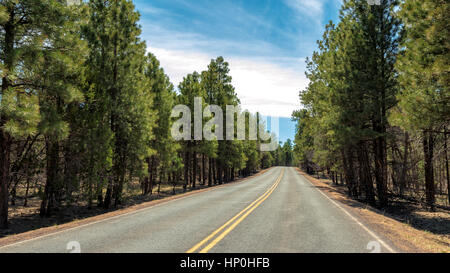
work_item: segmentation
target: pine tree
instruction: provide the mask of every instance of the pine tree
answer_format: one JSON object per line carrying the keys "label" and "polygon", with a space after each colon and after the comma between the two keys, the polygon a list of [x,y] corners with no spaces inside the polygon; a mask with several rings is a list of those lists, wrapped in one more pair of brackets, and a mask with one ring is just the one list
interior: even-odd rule
{"label": "pine tree", "polygon": [[[260,144],[257,138],[255,141],[250,134],[250,127],[253,121],[257,120],[257,116],[250,113],[246,113],[245,110],[243,114],[246,114],[245,119],[246,131],[246,135],[244,143],[244,154],[246,158],[245,167],[241,171],[242,176],[249,176],[260,168],[260,154],[259,150]],[[257,128],[257,123],[255,129]]]}
{"label": "pine tree", "polygon": [[400,21],[394,12],[400,3],[396,0],[384,0],[378,5],[373,5],[364,12],[356,3],[355,7],[357,19],[361,20],[361,27],[367,63],[367,67],[364,67],[367,77],[367,87],[365,88],[369,94],[369,101],[371,102],[372,122],[372,129],[375,135],[373,142],[373,149],[375,165],[374,170],[378,197],[382,208],[388,204],[387,189],[387,129],[389,125],[387,119],[387,113],[396,103],[395,97],[398,91],[395,65],[401,39]]}
{"label": "pine tree", "polygon": [[[55,24],[47,26],[51,34],[47,36],[48,42],[40,56],[41,62],[34,72],[38,75],[43,75],[39,81],[40,90],[39,94],[40,110],[42,118],[39,127],[39,132],[45,137],[46,149],[46,183],[40,211],[41,216],[49,215],[54,207],[62,207],[56,203],[63,199],[70,200],[68,196],[62,197],[64,188],[67,196],[70,192],[70,185],[63,184],[70,181],[64,179],[63,169],[60,165],[60,154],[63,147],[61,141],[68,138],[71,131],[70,127],[69,112],[85,99],[81,90],[83,82],[82,78],[86,53],[85,43],[80,38],[80,25],[83,19],[81,14],[86,8],[79,6],[66,6],[60,3],[59,14],[52,15],[60,21],[55,20]],[[66,150],[71,143],[66,143]]]}
{"label": "pine tree", "polygon": [[314,149],[313,144],[314,139],[311,133],[312,127],[313,123],[309,112],[306,108],[302,110],[296,111],[293,114],[293,120],[297,121],[296,132],[293,151],[294,155],[294,162],[304,168],[308,174],[312,174],[312,170],[311,155]]}
{"label": "pine tree", "polygon": [[40,1],[26,0],[21,1],[7,0],[0,3],[0,29],[1,37],[0,45],[2,52],[0,68],[1,70],[2,84],[0,96],[0,144],[1,148],[0,157],[0,227],[7,228],[8,198],[8,190],[11,144],[12,140],[37,133],[37,126],[40,119],[38,97],[52,90],[47,88],[51,83],[42,83],[40,75],[36,72],[40,71],[46,60],[65,59],[60,54],[59,50],[51,50],[52,46],[57,44],[56,40],[63,38],[64,29],[58,27],[65,24],[64,20],[68,19],[67,15],[68,9],[64,2],[53,0]]}
{"label": "pine tree", "polygon": [[434,173],[433,167],[434,145],[436,134],[450,123],[450,94],[449,90],[450,80],[448,70],[450,59],[450,46],[448,41],[449,33],[449,19],[450,5],[449,1],[431,0],[420,1],[416,0],[408,0],[403,3],[399,14],[405,25],[406,36],[402,45],[404,50],[400,55],[397,65],[401,90],[397,97],[399,104],[391,113],[391,121],[407,130],[418,130],[422,132],[425,167],[425,177],[426,201],[429,207],[433,209],[435,204]]}
{"label": "pine tree", "polygon": [[[229,105],[237,106],[240,102],[231,83],[232,79],[229,75],[229,65],[221,56],[216,59],[211,61],[206,72],[204,73],[202,78],[206,93],[207,103],[217,105],[224,110],[224,123],[223,128],[226,128],[226,106]],[[230,140],[226,140],[225,130],[224,129],[223,141],[219,141],[218,145],[217,158],[215,162],[217,169],[217,179],[220,185],[224,182],[229,182],[231,179],[233,168],[240,167],[244,157],[242,150],[242,145],[238,142],[234,142]]]}
{"label": "pine tree", "polygon": [[102,130],[109,131],[112,137],[108,147],[111,151],[111,167],[106,194],[104,200],[104,207],[109,208],[114,197],[114,206],[121,204],[123,187],[126,182],[126,174],[142,175],[143,165],[143,160],[151,151],[149,146],[155,115],[151,108],[153,96],[149,91],[149,82],[144,74],[146,45],[139,37],[141,30],[137,23],[139,19],[139,13],[134,10],[132,1],[120,0],[111,1],[93,0],[89,3],[91,17],[85,33],[90,49],[88,81],[93,92],[92,98],[99,109],[98,126],[103,126]]}
{"label": "pine tree", "polygon": [[185,184],[185,189],[190,184],[192,188],[195,188],[198,174],[198,155],[202,150],[202,141],[195,138],[194,122],[195,118],[195,99],[199,98],[203,101],[200,105],[201,109],[199,109],[203,119],[203,110],[205,106],[203,99],[205,96],[205,90],[201,80],[201,75],[195,71],[194,73],[187,75],[180,84],[179,89],[180,93],[177,101],[178,103],[189,107],[191,114],[190,120],[192,121],[191,136],[190,140],[183,141],[184,162],[185,170],[184,180]]}
{"label": "pine tree", "polygon": [[286,139],[288,140],[283,144],[282,149],[282,165],[287,166],[292,166],[293,159],[292,148],[292,142],[290,139]]}
{"label": "pine tree", "polygon": [[311,130],[304,138],[313,136],[314,159],[323,167],[329,169],[339,153],[350,195],[358,198],[363,188],[367,203],[375,204],[370,156],[371,152],[374,160],[373,168],[380,206],[384,207],[388,204],[387,187],[387,159],[386,142],[388,125],[386,112],[395,105],[395,96],[397,92],[396,72],[394,68],[400,39],[400,22],[394,13],[399,1],[381,1],[381,5],[371,6],[365,1],[348,0],[344,2],[340,15],[340,23],[336,26],[332,23],[328,24],[322,39],[319,43],[319,51],[314,53],[308,64],[308,76],[310,83],[307,89],[301,93],[301,98],[309,113],[302,119],[312,124],[307,127]]}
{"label": "pine tree", "polygon": [[156,125],[153,131],[154,136],[151,141],[150,146],[156,153],[146,159],[148,169],[148,173],[143,186],[143,194],[151,194],[159,169],[160,183],[168,173],[175,172],[181,167],[174,162],[178,162],[178,152],[179,146],[172,138],[170,134],[172,123],[170,116],[172,109],[175,105],[175,94],[173,86],[170,82],[168,76],[164,74],[164,70],[160,66],[159,62],[151,52],[148,56],[148,62],[145,74],[149,80],[151,85],[150,90],[154,96],[152,109],[157,115]]}

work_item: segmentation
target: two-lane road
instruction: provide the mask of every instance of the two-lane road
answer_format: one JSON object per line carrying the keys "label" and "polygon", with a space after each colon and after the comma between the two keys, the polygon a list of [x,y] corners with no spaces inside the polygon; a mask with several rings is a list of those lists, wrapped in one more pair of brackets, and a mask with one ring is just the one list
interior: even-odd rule
{"label": "two-lane road", "polygon": [[293,168],[271,168],[265,173],[245,181],[228,185],[163,203],[128,214],[22,242],[0,248],[0,252],[67,252],[67,243],[78,242],[83,253],[96,252],[141,252],[146,253],[215,252],[262,253],[307,252],[369,252],[368,246],[381,246],[381,252],[393,252],[392,248],[338,204],[330,199],[313,186]]}

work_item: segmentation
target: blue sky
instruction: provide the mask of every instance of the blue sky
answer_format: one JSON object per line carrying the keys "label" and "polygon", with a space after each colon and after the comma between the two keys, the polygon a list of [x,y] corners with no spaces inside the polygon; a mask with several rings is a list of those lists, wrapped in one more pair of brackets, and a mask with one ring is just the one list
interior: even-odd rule
{"label": "blue sky", "polygon": [[308,82],[304,75],[306,57],[310,56],[316,47],[316,41],[321,38],[325,24],[330,20],[336,21],[341,0],[169,0],[133,0],[141,15],[142,36],[147,42],[148,50],[156,55],[173,83],[177,86],[185,74],[205,70],[211,59],[222,56],[229,62],[234,86],[244,108],[254,112],[259,111],[264,115],[281,117],[280,124],[280,140],[293,139],[295,132],[295,126],[289,118],[293,110],[302,108],[298,97],[299,91],[305,88]]}

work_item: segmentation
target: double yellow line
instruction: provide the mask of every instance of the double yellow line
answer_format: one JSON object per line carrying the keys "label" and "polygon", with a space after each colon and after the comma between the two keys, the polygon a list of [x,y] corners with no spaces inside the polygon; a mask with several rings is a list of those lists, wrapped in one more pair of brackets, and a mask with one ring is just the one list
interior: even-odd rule
{"label": "double yellow line", "polygon": [[[280,183],[284,174],[284,168],[280,175],[277,179],[275,183],[261,196],[253,202],[247,207],[232,218],[227,222],[204,239],[186,252],[187,253],[193,253],[203,246],[205,247],[198,252],[201,253],[206,253],[218,243],[229,233],[241,222],[254,210],[263,202],[268,198]],[[204,246],[208,242],[213,238],[215,239],[205,246]],[[223,229],[224,231],[220,233]]]}

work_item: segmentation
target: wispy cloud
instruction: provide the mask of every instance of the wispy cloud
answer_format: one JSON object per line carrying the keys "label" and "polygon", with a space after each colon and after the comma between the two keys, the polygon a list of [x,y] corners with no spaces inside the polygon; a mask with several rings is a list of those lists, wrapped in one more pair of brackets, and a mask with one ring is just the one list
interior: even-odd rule
{"label": "wispy cloud", "polygon": [[208,37],[203,34],[192,32],[181,32],[169,29],[159,25],[145,24],[145,18],[142,22],[147,26],[143,35],[150,46],[168,49],[183,49],[187,51],[201,51],[216,55],[220,55],[231,52],[236,55],[257,56],[270,56],[273,52],[282,51],[279,47],[266,41],[254,39],[252,40],[237,41],[212,37]]}
{"label": "wispy cloud", "polygon": [[[243,109],[246,109],[252,112],[259,112],[264,115],[286,117],[290,117],[293,111],[301,107],[298,97],[298,91],[307,86],[307,79],[302,75],[303,71],[303,60],[299,59],[293,65],[284,67],[262,59],[245,58],[237,56],[224,56],[226,61],[230,64],[231,75],[233,79],[232,82],[241,101]],[[162,65],[174,84],[179,84],[186,75],[195,71],[200,72],[207,69],[209,62],[216,56],[190,50],[170,50],[166,49],[149,47],[148,50],[156,55]]]}
{"label": "wispy cloud", "polygon": [[139,9],[140,13],[143,13],[149,15],[173,15],[172,13],[167,10],[159,8],[149,5],[144,5],[139,7],[141,8]]}
{"label": "wispy cloud", "polygon": [[324,2],[323,0],[285,0],[285,3],[292,8],[296,10],[299,14],[303,16],[314,17],[320,16],[321,17],[323,16]]}
{"label": "wispy cloud", "polygon": [[328,9],[335,9],[334,4],[342,0],[290,0],[274,1],[270,0],[248,1],[229,0],[217,1],[199,0],[195,1],[177,0],[155,0],[151,2],[143,0],[134,0],[142,14],[143,38],[148,42],[148,50],[156,55],[174,84],[178,85],[189,72],[206,70],[211,59],[222,56],[229,62],[234,86],[244,108],[254,112],[258,111],[265,115],[285,117],[290,117],[292,111],[301,107],[298,95],[299,91],[305,88],[308,82],[304,75],[305,67],[304,59],[311,54],[315,47],[315,42],[321,35],[323,22],[327,15]]}
{"label": "wispy cloud", "polygon": [[316,33],[317,32],[321,32],[323,28],[323,22],[325,11],[325,6],[327,1],[329,5],[331,0],[283,0],[286,5],[294,11],[296,22],[303,25],[308,27],[300,28],[299,31],[301,34],[306,35],[310,32]]}
{"label": "wispy cloud", "polygon": [[337,17],[337,10],[341,0],[263,0],[253,1],[231,0],[212,1],[208,0],[133,0],[142,15],[140,24],[143,28],[142,36],[147,42],[149,51],[155,54],[174,85],[178,85],[186,75],[195,71],[200,72],[206,70],[210,60],[222,55],[230,65],[232,82],[241,101],[242,108],[268,116],[276,116],[281,117],[280,139],[293,138],[295,133],[295,124],[289,119],[293,111],[302,107],[298,98],[299,91],[305,88],[308,82],[304,74],[306,57],[311,55],[316,46],[316,40],[321,38],[324,22]]}

